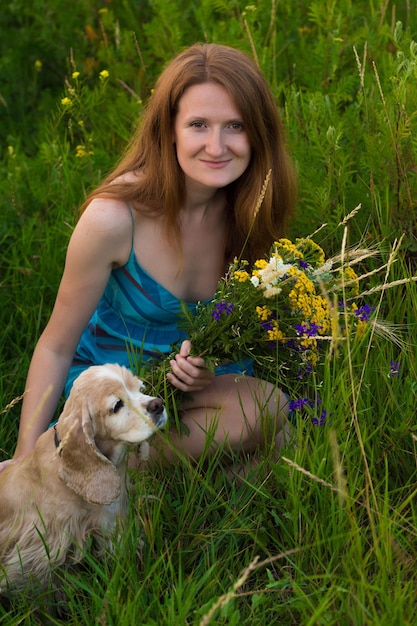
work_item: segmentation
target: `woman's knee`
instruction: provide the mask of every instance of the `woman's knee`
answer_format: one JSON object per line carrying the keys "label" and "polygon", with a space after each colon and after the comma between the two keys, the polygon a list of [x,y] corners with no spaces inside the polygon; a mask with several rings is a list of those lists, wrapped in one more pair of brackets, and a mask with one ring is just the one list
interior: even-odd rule
{"label": "woman's knee", "polygon": [[[248,377],[234,378],[234,393],[228,396],[228,401],[224,407],[223,415],[221,419],[223,428],[235,437],[234,444],[240,443],[246,449],[252,449],[268,441],[272,441],[285,425],[287,421],[288,411],[288,400],[285,394],[273,384],[260,379]],[[239,437],[239,442],[235,441]]]}
{"label": "woman's knee", "polygon": [[184,408],[190,416],[200,415],[199,422],[202,418],[201,412],[205,413],[207,430],[213,426],[212,420],[216,422],[217,439],[226,440],[233,449],[242,448],[248,451],[254,449],[267,440],[272,440],[282,427],[286,420],[287,411],[286,406],[288,401],[285,396],[277,387],[266,381],[256,378],[229,374],[217,377],[204,391],[195,394],[186,401]]}

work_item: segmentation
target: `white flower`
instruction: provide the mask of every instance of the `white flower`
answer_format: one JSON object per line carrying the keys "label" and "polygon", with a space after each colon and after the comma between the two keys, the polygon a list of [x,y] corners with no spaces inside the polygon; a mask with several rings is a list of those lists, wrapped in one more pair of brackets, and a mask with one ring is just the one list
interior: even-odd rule
{"label": "white flower", "polygon": [[272,257],[266,267],[259,271],[260,278],[263,283],[277,284],[282,277],[293,267],[293,264],[288,263],[284,263],[281,257],[277,256],[276,257]]}
{"label": "white flower", "polygon": [[260,282],[258,276],[252,276],[250,279],[250,281],[256,289],[259,286]]}

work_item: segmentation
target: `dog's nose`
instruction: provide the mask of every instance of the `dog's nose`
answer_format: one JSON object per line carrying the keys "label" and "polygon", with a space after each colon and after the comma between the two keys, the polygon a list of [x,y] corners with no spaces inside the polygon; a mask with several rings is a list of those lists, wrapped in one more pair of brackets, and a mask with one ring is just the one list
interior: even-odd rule
{"label": "dog's nose", "polygon": [[150,400],[147,406],[147,409],[150,414],[155,417],[160,415],[163,412],[164,408],[163,401],[159,398],[155,398],[151,400]]}

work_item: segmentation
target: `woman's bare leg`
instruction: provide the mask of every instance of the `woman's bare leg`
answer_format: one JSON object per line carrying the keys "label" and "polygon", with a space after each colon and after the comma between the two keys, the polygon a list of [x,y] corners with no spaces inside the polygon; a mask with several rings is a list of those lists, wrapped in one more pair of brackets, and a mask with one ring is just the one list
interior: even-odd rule
{"label": "woman's bare leg", "polygon": [[282,446],[282,438],[288,424],[288,401],[285,394],[268,382],[256,378],[230,374],[226,374],[215,378],[204,390],[194,393],[185,399],[183,405],[183,416],[181,421],[184,426],[184,434],[180,434],[173,428],[167,441],[163,434],[151,441],[150,459],[164,463],[171,463],[184,455],[193,460],[198,460],[207,447],[208,435],[213,453],[220,445],[232,451],[250,453],[264,444],[264,438],[274,437],[276,446]]}

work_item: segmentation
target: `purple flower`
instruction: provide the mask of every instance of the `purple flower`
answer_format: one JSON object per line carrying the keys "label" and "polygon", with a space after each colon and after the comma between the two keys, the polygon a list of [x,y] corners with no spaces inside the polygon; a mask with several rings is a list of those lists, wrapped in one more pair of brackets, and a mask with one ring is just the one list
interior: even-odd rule
{"label": "purple flower", "polygon": [[398,376],[399,376],[400,363],[399,362],[395,362],[391,360],[390,361],[390,370],[388,374],[388,377],[391,378]]}
{"label": "purple flower", "polygon": [[300,323],[298,324],[296,324],[294,328],[298,336],[302,335],[306,332],[307,326],[306,324]]}
{"label": "purple flower", "polygon": [[309,267],[309,263],[304,261],[300,259],[298,262],[299,267],[302,269],[307,269]]}
{"label": "purple flower", "polygon": [[313,322],[309,322],[311,323],[300,323],[295,325],[295,330],[298,336],[305,335],[308,337],[313,337],[317,335],[319,330],[323,327]]}
{"label": "purple flower", "polygon": [[312,407],[314,406],[312,401],[308,398],[298,398],[295,400],[290,400],[289,403],[289,409],[290,411],[294,411],[301,410],[304,406],[308,406]]}
{"label": "purple flower", "polygon": [[309,337],[316,336],[321,328],[322,328],[322,326],[310,321],[310,325],[307,334]]}
{"label": "purple flower", "polygon": [[[303,410],[301,409],[306,406],[312,408],[316,408],[323,402],[319,397],[315,397],[315,402],[308,398],[303,398],[301,397],[294,400],[289,400],[289,410],[290,412]],[[328,413],[326,409],[323,408],[319,416],[312,418],[312,424],[316,426],[322,426],[325,424],[329,423],[328,420],[332,415],[332,413]]]}
{"label": "purple flower", "polygon": [[326,409],[323,409],[319,417],[312,418],[312,423],[317,426],[321,426],[325,424],[328,417],[331,417],[332,414],[327,415],[327,413]]}
{"label": "purple flower", "polygon": [[297,380],[301,381],[309,376],[313,370],[313,366],[311,363],[307,363],[304,368],[305,369],[300,368],[297,373]]}
{"label": "purple flower", "polygon": [[215,306],[212,312],[211,311],[211,315],[215,321],[219,321],[220,320],[223,312],[226,317],[230,315],[231,315],[234,306],[232,303],[228,304],[227,302],[223,301],[220,302],[215,304]]}
{"label": "purple flower", "polygon": [[370,320],[370,316],[373,311],[374,311],[376,307],[365,304],[357,309],[355,312],[356,317],[357,317],[362,321],[366,322]]}

